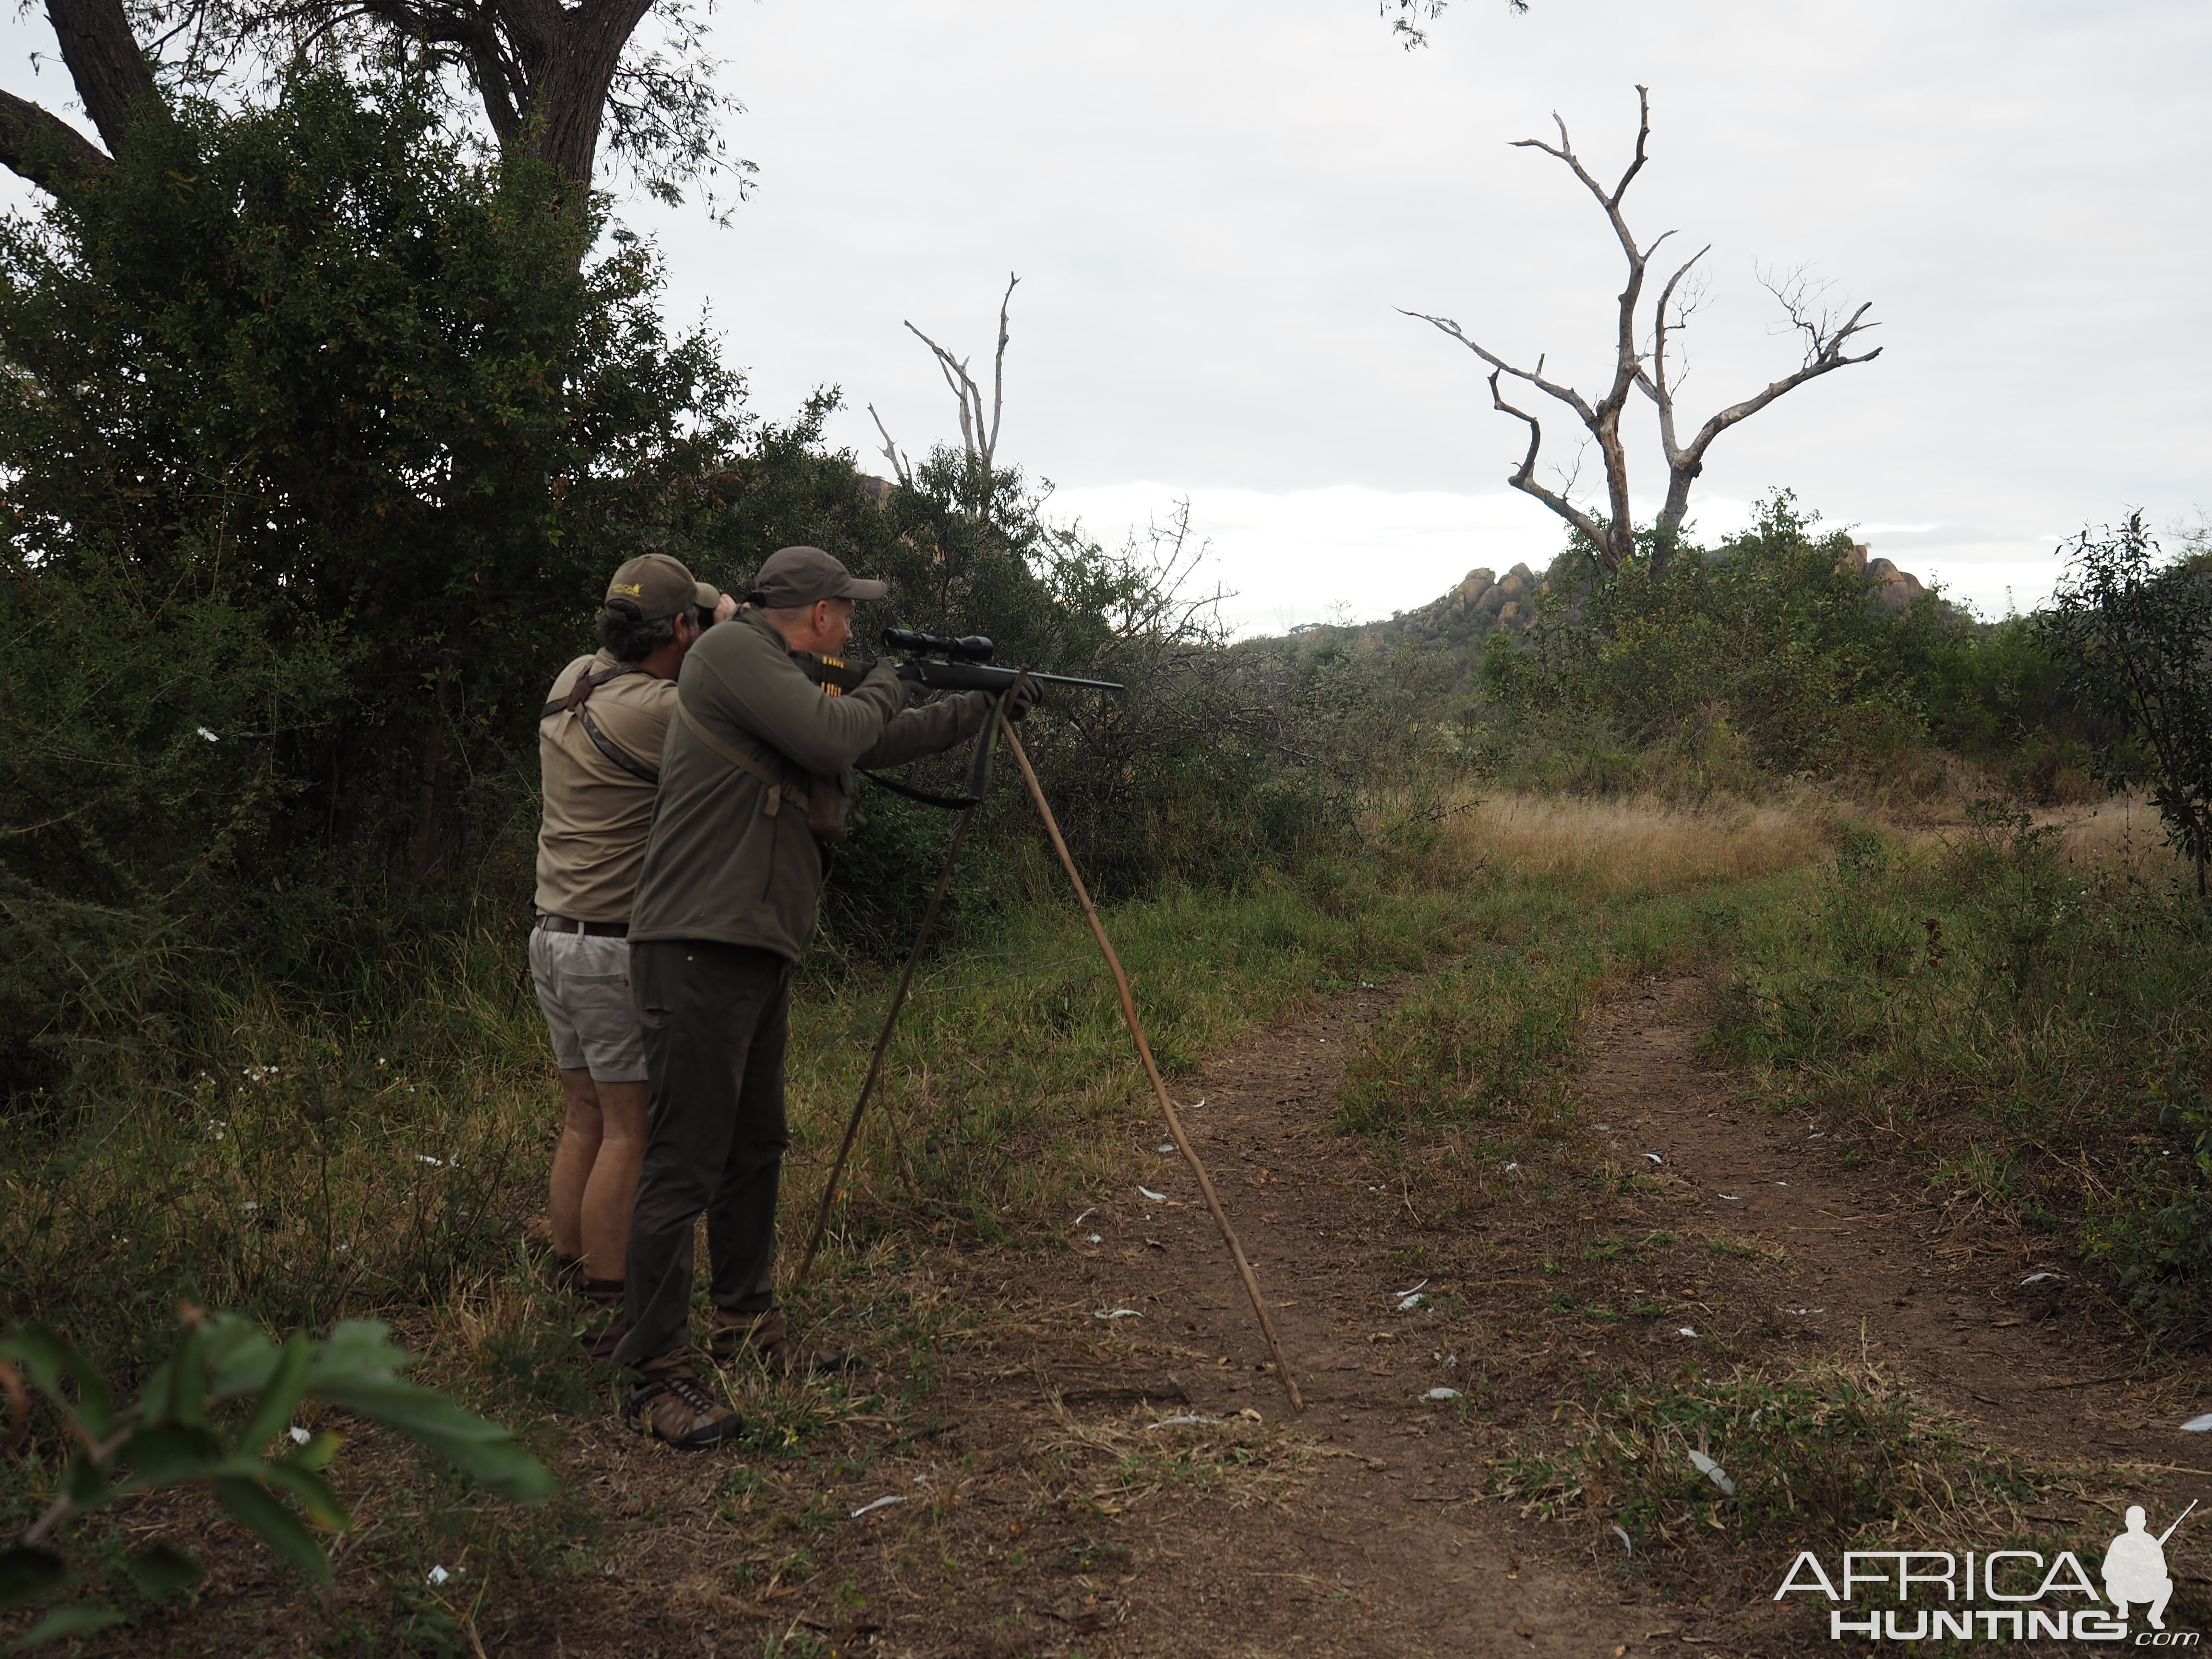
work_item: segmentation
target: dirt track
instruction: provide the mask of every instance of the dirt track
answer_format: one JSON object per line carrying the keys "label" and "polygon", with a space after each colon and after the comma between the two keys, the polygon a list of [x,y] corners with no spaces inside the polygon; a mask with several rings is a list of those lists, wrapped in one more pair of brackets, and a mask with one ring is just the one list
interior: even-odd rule
{"label": "dirt track", "polygon": [[[2166,1513],[2212,1487],[2193,1471],[2179,1384],[2148,1385],[2064,1265],[2038,1260],[2034,1242],[1887,1175],[1843,1168],[1826,1133],[1735,1100],[1728,1079],[1698,1059],[1699,984],[1687,978],[1649,987],[1601,1022],[1579,1094],[1586,1132],[1619,1142],[1621,1163],[1650,1165],[1658,1190],[1540,1206],[1504,1199],[1443,1218],[1330,1124],[1343,1058],[1387,997],[1371,993],[1225,1053],[1182,1088],[1193,1133],[1245,1239],[1309,1401],[1294,1429],[1319,1445],[1279,1508],[1169,1490],[1112,1519],[1116,1570],[1086,1577],[1085,1601],[1008,1561],[969,1607],[996,1620],[1001,1651],[1220,1655],[1612,1654],[1695,1644],[1710,1652],[1785,1652],[1803,1644],[1768,1601],[1781,1561],[1756,1563],[1685,1607],[1666,1605],[1614,1566],[1610,1538],[1590,1540],[1479,1497],[1487,1460],[1583,1389],[1584,1375],[1651,1376],[1705,1352],[1749,1361],[1866,1356],[1885,1362],[2000,1443],[2063,1462],[2139,1465]],[[1068,1259],[1006,1259],[1000,1289],[1024,1309],[1033,1346],[944,1383],[963,1405],[960,1443],[1001,1449],[973,1493],[1045,1540],[1077,1525],[1044,1498],[1031,1449],[1073,1422],[1141,1424],[1177,1415],[1287,1414],[1252,1321],[1181,1160],[1152,1146],[1141,1193],[1109,1197],[1072,1230],[1082,1284],[1072,1298]],[[1644,1273],[1616,1269],[1613,1289],[1669,1311],[1593,1330],[1545,1314],[1547,1273],[1593,1237],[1659,1226],[1778,1248],[1782,1261],[1686,1254]],[[881,1651],[964,1652],[939,1597],[914,1628],[877,1599]],[[1398,1297],[1425,1279],[1441,1305],[1401,1313]],[[1460,1387],[1462,1401],[1427,1401],[1437,1387]]]}
{"label": "dirt track", "polygon": [[[2212,1486],[2179,1422],[2200,1406],[2180,1378],[2150,1384],[2090,1290],[2027,1237],[1881,1164],[1845,1168],[1837,1135],[1740,1100],[1731,1079],[1698,1058],[1701,986],[1686,978],[1645,987],[1601,1018],[1578,1090],[1582,1167],[1636,1171],[1637,1182],[1565,1181],[1543,1202],[1528,1182],[1412,1158],[1401,1179],[1366,1143],[1331,1128],[1343,1060],[1392,993],[1370,990],[1243,1042],[1177,1085],[1193,1133],[1253,1258],[1309,1403],[1292,1420],[1217,1236],[1163,1129],[1139,1149],[1141,1182],[1066,1219],[1066,1248],[940,1256],[929,1270],[948,1304],[983,1316],[937,1352],[918,1419],[848,1418],[783,1458],[681,1455],[643,1443],[605,1419],[575,1419],[562,1474],[604,1529],[586,1546],[596,1567],[518,1607],[507,1586],[476,1633],[486,1653],[623,1656],[1152,1656],[1722,1654],[1835,1653],[1770,1601],[1784,1559],[1723,1553],[1696,1572],[1648,1575],[1607,1530],[1528,1519],[1485,1490],[1492,1458],[1620,1382],[1734,1365],[1873,1357],[1997,1440],[2057,1463],[2090,1464],[2168,1516]],[[222,1652],[226,1601],[243,1614],[272,1569],[252,1547],[221,1568],[209,1602],[154,1635],[166,1651]],[[2172,1559],[2189,1574],[2204,1557],[2185,1528]],[[1657,1234],[1677,1241],[1663,1251],[1600,1248]],[[269,1651],[320,1650],[297,1625]],[[404,1527],[368,1494],[363,1522]],[[2051,1518],[2105,1526],[2081,1504]]]}

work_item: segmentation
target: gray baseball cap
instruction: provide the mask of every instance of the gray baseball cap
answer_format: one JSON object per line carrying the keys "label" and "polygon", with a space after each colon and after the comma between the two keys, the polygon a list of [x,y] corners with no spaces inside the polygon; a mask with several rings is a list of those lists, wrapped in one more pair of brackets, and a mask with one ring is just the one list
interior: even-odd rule
{"label": "gray baseball cap", "polygon": [[882,580],[854,577],[836,557],[817,547],[799,545],[782,548],[768,557],[757,574],[749,602],[762,609],[780,610],[805,608],[823,599],[847,599],[857,601],[879,599],[889,592],[889,585]]}

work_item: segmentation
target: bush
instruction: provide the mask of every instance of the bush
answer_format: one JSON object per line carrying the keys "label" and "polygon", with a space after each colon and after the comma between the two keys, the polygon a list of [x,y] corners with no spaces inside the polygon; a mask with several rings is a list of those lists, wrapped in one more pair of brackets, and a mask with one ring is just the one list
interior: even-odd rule
{"label": "bush", "polygon": [[144,1063],[204,1012],[200,989],[254,969],[320,1000],[383,972],[388,948],[514,846],[510,759],[526,742],[550,669],[578,639],[612,559],[631,475],[685,434],[733,431],[735,389],[701,338],[667,340],[654,313],[655,268],[635,242],[580,265],[576,244],[595,228],[550,206],[552,181],[525,166],[478,166],[441,137],[419,89],[398,82],[359,91],[333,76],[295,69],[268,108],[231,114],[200,105],[128,155],[102,185],[0,226],[0,465],[9,473],[0,621],[9,639],[0,705],[11,765],[0,774],[0,928],[12,967],[0,977],[0,1077],[9,1091],[81,1089],[104,1068]]}

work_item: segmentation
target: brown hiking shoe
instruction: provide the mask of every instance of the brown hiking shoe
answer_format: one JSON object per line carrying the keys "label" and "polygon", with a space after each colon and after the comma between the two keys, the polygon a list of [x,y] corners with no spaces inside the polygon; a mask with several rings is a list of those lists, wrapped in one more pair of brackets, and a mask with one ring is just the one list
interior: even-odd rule
{"label": "brown hiking shoe", "polygon": [[701,1385],[686,1357],[678,1365],[656,1369],[651,1361],[627,1397],[623,1412],[624,1423],[638,1433],[681,1449],[706,1449],[730,1440],[744,1431],[743,1419],[713,1400]]}
{"label": "brown hiking shoe", "polygon": [[802,1371],[822,1373],[855,1369],[859,1362],[845,1353],[806,1348],[792,1339],[785,1311],[778,1307],[757,1315],[736,1314],[716,1309],[709,1340],[709,1355],[719,1364],[730,1366],[749,1353],[772,1374],[786,1376]]}

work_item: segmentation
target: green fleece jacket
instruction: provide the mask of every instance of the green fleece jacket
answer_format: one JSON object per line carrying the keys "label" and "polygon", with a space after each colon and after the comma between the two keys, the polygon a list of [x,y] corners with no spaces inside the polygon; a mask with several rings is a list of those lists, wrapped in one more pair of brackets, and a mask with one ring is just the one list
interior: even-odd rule
{"label": "green fleece jacket", "polygon": [[[679,716],[669,721],[658,801],[629,923],[630,940],[702,939],[761,948],[796,962],[817,931],[826,857],[807,827],[805,807],[785,801],[773,816],[765,811],[768,786],[703,744]],[[849,693],[829,696],[793,663],[781,636],[754,611],[709,629],[684,656],[677,684],[683,706],[716,737],[803,788],[810,775],[833,777],[855,766],[889,767],[950,748],[978,732],[988,713],[988,696],[972,691],[909,709],[910,687],[882,665]]]}

